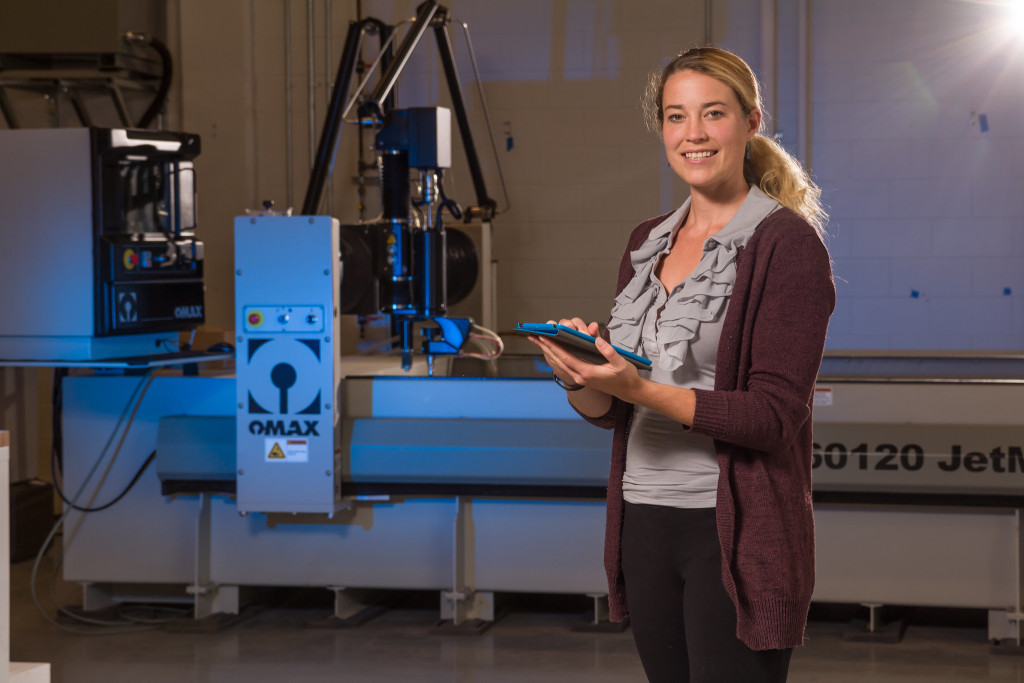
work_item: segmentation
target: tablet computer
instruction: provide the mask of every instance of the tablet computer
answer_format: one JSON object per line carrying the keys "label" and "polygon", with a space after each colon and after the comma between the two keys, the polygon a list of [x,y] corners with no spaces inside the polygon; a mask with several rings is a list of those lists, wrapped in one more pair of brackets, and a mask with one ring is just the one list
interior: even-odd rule
{"label": "tablet computer", "polygon": [[[546,323],[521,323],[513,330],[519,334],[542,336],[550,338],[565,346],[567,350],[581,359],[591,363],[600,364],[606,363],[607,359],[596,349],[594,337],[563,325]],[[625,359],[639,369],[650,369],[652,361],[627,350],[613,345],[614,349]]]}

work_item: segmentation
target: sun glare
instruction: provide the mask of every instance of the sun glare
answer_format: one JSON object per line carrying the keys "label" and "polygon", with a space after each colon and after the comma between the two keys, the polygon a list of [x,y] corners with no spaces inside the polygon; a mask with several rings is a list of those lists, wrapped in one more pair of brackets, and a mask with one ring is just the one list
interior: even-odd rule
{"label": "sun glare", "polygon": [[1006,0],[1003,4],[1005,11],[1006,30],[1017,37],[1024,39],[1024,0]]}

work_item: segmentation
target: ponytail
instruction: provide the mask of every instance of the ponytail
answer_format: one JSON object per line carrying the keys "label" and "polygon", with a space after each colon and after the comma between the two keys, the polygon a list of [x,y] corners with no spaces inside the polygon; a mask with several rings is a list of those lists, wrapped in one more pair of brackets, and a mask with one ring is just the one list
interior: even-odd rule
{"label": "ponytail", "polygon": [[802,164],[777,142],[758,133],[751,141],[751,149],[750,158],[744,161],[744,177],[747,182],[756,186],[784,206],[801,215],[823,236],[827,215],[820,201],[821,191],[812,180]]}

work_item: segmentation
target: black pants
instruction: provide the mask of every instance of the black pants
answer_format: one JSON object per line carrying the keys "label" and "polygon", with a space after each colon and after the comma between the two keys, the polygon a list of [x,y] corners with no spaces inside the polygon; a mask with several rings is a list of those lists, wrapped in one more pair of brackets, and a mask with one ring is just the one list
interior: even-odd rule
{"label": "black pants", "polygon": [[792,649],[756,651],[749,648],[736,637],[737,612],[721,581],[721,553],[714,508],[688,509],[626,503],[622,540],[622,562],[633,635],[648,679],[653,682],[734,683],[782,683],[786,681]]}

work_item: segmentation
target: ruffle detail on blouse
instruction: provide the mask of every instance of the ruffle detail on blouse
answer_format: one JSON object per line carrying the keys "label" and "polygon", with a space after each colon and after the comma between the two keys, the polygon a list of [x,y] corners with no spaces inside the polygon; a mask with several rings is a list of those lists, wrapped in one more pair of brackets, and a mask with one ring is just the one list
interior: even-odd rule
{"label": "ruffle detail on blouse", "polygon": [[629,254],[634,274],[631,280],[615,298],[607,328],[612,344],[628,349],[636,353],[640,353],[640,342],[646,316],[657,297],[658,291],[652,284],[652,272],[658,260],[657,255],[664,251],[676,229],[688,210],[691,200],[687,199],[682,206],[651,231],[646,241],[636,250]]}
{"label": "ruffle detail on blouse", "polygon": [[707,240],[705,252],[696,268],[685,281],[684,285],[670,293],[656,324],[647,324],[647,315],[656,313],[653,307],[662,286],[652,275],[660,254],[665,250],[689,208],[689,199],[681,208],[652,231],[646,242],[629,254],[635,275],[615,299],[608,327],[610,338],[613,344],[641,353],[643,348],[657,349],[657,365],[664,371],[674,371],[684,364],[690,343],[697,334],[702,323],[717,320],[727,306],[736,276],[736,260],[739,248],[747,242],[755,227],[780,204],[752,186],[748,196],[734,218],[720,231]]}
{"label": "ruffle detail on blouse", "polygon": [[[687,355],[690,342],[696,335],[701,324],[717,320],[727,305],[735,281],[738,244],[721,245],[713,251],[706,253],[686,283],[685,287],[676,289],[670,297],[661,314],[658,325],[649,327],[656,328],[655,339],[644,337],[646,347],[658,349],[658,364],[661,369],[671,371],[682,366]],[[652,285],[651,290],[656,292],[656,285]]]}
{"label": "ruffle detail on blouse", "polygon": [[637,354],[638,350],[644,321],[656,298],[658,293],[655,287],[649,285],[657,254],[663,250],[671,233],[660,239],[646,241],[638,250],[631,252],[630,256],[634,270],[634,276],[614,301],[608,326],[609,336],[613,344],[630,350]]}

